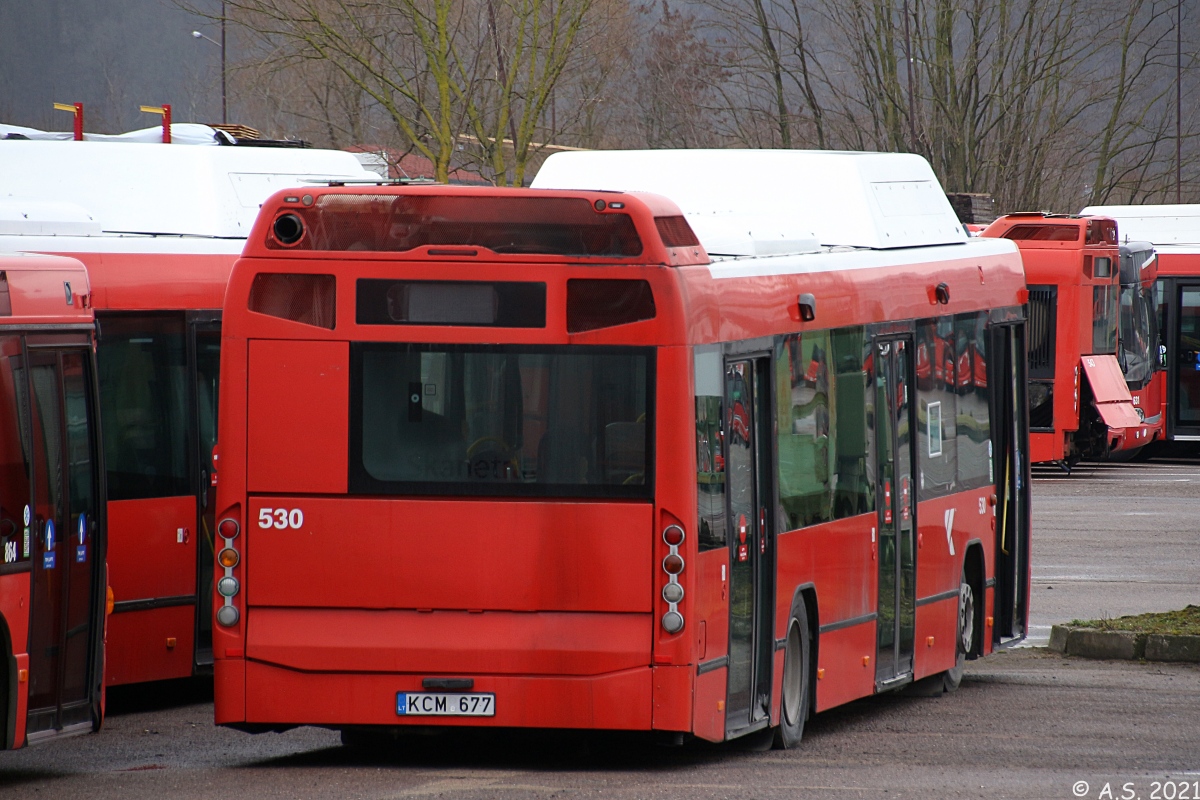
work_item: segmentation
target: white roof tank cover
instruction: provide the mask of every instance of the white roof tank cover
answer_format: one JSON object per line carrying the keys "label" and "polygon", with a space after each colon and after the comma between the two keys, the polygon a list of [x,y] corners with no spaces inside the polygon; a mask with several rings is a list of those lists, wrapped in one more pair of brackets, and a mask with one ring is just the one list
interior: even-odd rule
{"label": "white roof tank cover", "polygon": [[548,158],[531,184],[534,188],[607,190],[657,193],[679,205],[707,251],[714,255],[760,255],[814,251],[819,246],[848,246],[879,249],[966,243],[967,237],[929,164],[920,155],[904,154],[789,150],[658,150],[654,151],[584,151],[555,153]]}
{"label": "white roof tank cover", "polygon": [[[317,181],[342,180],[378,181],[380,176],[363,168],[353,154],[334,150],[125,142],[0,140],[0,201],[9,207],[33,207],[40,201],[38,224],[27,224],[16,230],[21,218],[9,219],[5,232],[29,235],[94,235],[98,232],[211,237],[243,239],[248,235],[262,203],[274,192],[287,188],[302,188]],[[73,215],[62,208],[52,212],[44,207],[47,201],[73,205],[78,224],[68,225]]]}
{"label": "white roof tank cover", "polygon": [[1189,244],[1200,244],[1200,204],[1181,204],[1177,205],[1118,205],[1085,207],[1080,213],[1084,215],[1096,215],[1112,217],[1117,221],[1119,240],[1142,240],[1158,245]]}

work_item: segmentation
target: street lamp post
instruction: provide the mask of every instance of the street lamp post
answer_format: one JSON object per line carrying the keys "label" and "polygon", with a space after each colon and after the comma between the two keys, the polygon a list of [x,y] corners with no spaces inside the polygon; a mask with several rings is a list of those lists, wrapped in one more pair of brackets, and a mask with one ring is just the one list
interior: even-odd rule
{"label": "street lamp post", "polygon": [[222,124],[228,124],[227,113],[226,68],[226,11],[225,2],[222,1],[220,42],[217,41],[197,30],[192,31],[193,38],[203,39],[219,47],[221,55],[221,118]]}

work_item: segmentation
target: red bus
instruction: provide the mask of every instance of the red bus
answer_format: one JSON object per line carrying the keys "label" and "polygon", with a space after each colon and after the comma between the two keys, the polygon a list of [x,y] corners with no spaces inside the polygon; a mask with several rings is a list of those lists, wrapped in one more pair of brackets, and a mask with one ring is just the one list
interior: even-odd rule
{"label": "red bus", "polygon": [[[795,745],[809,713],[914,682],[939,693],[958,684],[963,662],[1022,636],[1027,616],[1029,509],[1024,396],[1024,276],[1011,243],[960,239],[952,245],[883,250],[849,247],[711,260],[678,207],[657,195],[594,191],[440,187],[318,190],[268,201],[229,282],[223,328],[215,684],[215,722],[251,732],[308,724],[342,729],[344,742],[385,730],[457,725],[657,731],[673,742],[691,735],[716,742],[775,727],[780,745]],[[967,390],[916,376],[914,355],[945,321],[987,359],[988,380]],[[785,239],[774,235],[746,242],[778,253]],[[693,154],[652,153],[678,170]]]}
{"label": "red bus", "polygon": [[12,749],[57,737],[99,730],[103,715],[102,677],[105,612],[105,510],[98,420],[92,293],[84,266],[74,259],[31,255],[4,255],[0,257],[0,548],[0,745]]}
{"label": "red bus", "polygon": [[1160,369],[1153,378],[1146,391],[1148,401],[1158,400],[1165,420],[1165,440],[1180,443],[1191,450],[1200,439],[1200,205],[1174,205],[1108,206],[1083,210],[1107,215],[1117,220],[1124,235],[1151,244],[1157,256],[1153,265],[1156,275],[1154,300],[1157,304],[1157,344]]}
{"label": "red bus", "polygon": [[276,190],[314,178],[376,179],[361,169],[352,154],[299,148],[0,140],[0,230],[0,250],[65,254],[83,261],[89,270],[100,331],[97,356],[106,458],[109,531],[109,582],[116,602],[108,628],[106,682],[111,685],[184,677],[211,670],[212,499],[210,461],[215,440],[221,306],[228,277],[262,201]]}
{"label": "red bus", "polygon": [[1101,459],[1114,452],[1147,444],[1161,434],[1161,421],[1145,420],[1135,407],[1121,363],[1128,363],[1118,349],[1121,254],[1117,241],[1117,225],[1112,219],[1036,213],[1007,214],[989,225],[980,236],[1014,240],[1020,249],[1029,288],[1028,360],[1031,455],[1034,463],[1055,462],[1068,468],[1081,459]]}
{"label": "red bus", "polygon": [[1146,427],[1145,431],[1132,428],[1134,439],[1123,443],[1121,452],[1145,455],[1153,451],[1147,446],[1166,439],[1166,364],[1160,333],[1159,314],[1158,255],[1152,242],[1132,241],[1127,238],[1120,246],[1119,346],[1118,357],[1136,411]]}

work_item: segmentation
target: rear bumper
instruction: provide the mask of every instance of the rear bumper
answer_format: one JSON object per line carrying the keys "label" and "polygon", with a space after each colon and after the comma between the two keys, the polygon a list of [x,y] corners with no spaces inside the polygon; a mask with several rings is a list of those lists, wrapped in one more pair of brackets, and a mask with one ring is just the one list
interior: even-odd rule
{"label": "rear bumper", "polygon": [[[307,673],[253,661],[221,660],[217,662],[217,723],[272,726],[309,725],[339,727],[363,725],[576,728],[623,730],[650,730],[653,725],[653,669],[647,666],[608,674],[582,677],[497,675],[475,675],[472,691],[495,694],[495,717],[397,715],[397,692],[421,692],[423,677],[464,677],[458,675],[342,673]],[[244,714],[237,714],[237,692],[222,692],[223,677],[237,678],[244,671]]]}
{"label": "rear bumper", "polygon": [[[587,612],[435,611],[250,607],[246,622],[245,658],[218,658],[215,669],[217,723],[276,726],[297,725],[429,725],[650,730],[654,720],[655,671],[651,666],[653,620],[650,614]],[[472,679],[474,692],[496,694],[496,714],[491,717],[404,716],[396,713],[397,692],[422,692],[425,678]],[[691,692],[671,680],[672,697]],[[687,725],[690,713],[671,723]]]}

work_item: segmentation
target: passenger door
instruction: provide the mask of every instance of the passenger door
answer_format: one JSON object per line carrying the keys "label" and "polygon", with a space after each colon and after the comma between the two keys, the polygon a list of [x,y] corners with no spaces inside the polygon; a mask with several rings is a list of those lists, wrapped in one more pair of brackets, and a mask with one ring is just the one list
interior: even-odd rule
{"label": "passenger door", "polygon": [[990,347],[993,373],[988,380],[994,388],[992,396],[993,410],[992,444],[994,453],[996,495],[995,516],[995,627],[993,634],[995,644],[1025,636],[1028,613],[1029,583],[1030,501],[1025,356],[1024,325],[993,326]]}
{"label": "passenger door", "polygon": [[34,502],[24,512],[33,536],[32,559],[28,734],[31,740],[73,727],[91,727],[98,712],[98,703],[102,614],[102,568],[104,555],[97,536],[102,524],[92,401],[89,350],[43,347],[34,341],[29,345],[28,386],[18,385],[28,417],[29,448],[34,476]]}
{"label": "passenger door", "polygon": [[1167,282],[1168,290],[1174,292],[1174,302],[1169,302],[1170,316],[1168,322],[1169,334],[1166,341],[1168,365],[1169,402],[1168,436],[1177,441],[1200,441],[1200,284]]}
{"label": "passenger door", "polygon": [[768,358],[742,358],[727,360],[725,374],[725,407],[726,471],[730,553],[730,631],[726,732],[729,737],[753,726],[758,727],[769,718],[773,645],[774,551],[771,508],[774,504],[770,402],[770,363]]}
{"label": "passenger door", "polygon": [[194,419],[192,455],[195,463],[196,529],[199,533],[197,545],[197,599],[195,665],[202,666],[212,665],[213,579],[215,552],[215,520],[216,488],[213,483],[212,452],[216,443],[221,332],[219,314],[196,312],[189,318],[189,357]]}
{"label": "passenger door", "polygon": [[914,538],[916,526],[915,479],[915,456],[911,438],[915,429],[909,386],[913,385],[912,336],[889,336],[876,337],[874,352],[877,466],[878,586],[876,686],[879,691],[911,679],[913,666],[916,572]]}

